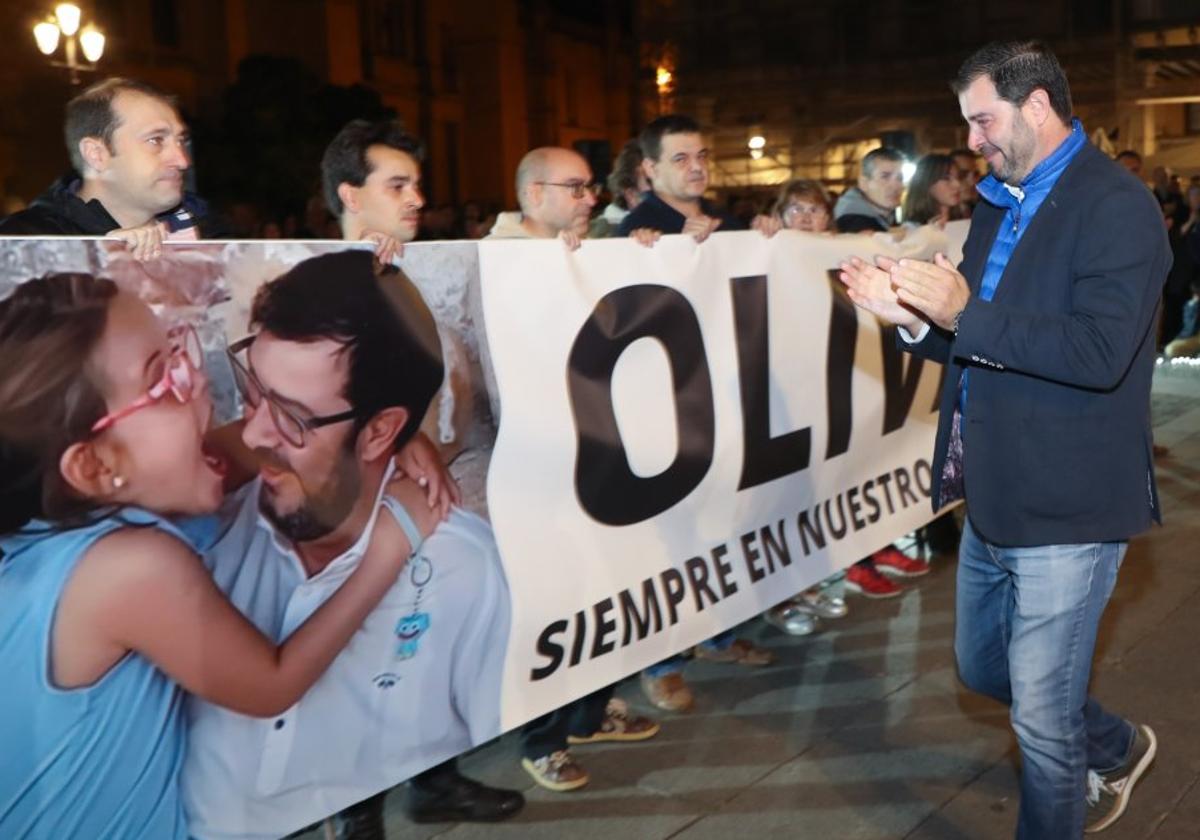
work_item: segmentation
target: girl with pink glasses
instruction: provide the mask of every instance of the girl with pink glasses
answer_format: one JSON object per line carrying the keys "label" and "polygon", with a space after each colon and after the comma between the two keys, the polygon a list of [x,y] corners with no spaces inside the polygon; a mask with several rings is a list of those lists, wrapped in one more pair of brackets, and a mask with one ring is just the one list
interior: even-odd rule
{"label": "girl with pink glasses", "polygon": [[222,500],[222,461],[203,446],[211,409],[199,345],[190,328],[168,333],[142,302],[105,280],[72,273],[22,283],[0,306],[0,658],[6,681],[0,696],[0,837],[187,837],[177,782],[184,751],[184,690],[248,715],[270,716],[294,704],[335,658],[399,574],[410,552],[409,542],[394,519],[381,516],[364,562],[332,598],[278,648],[233,608],[213,583],[196,551],[197,541],[167,517],[193,517],[214,512]]}

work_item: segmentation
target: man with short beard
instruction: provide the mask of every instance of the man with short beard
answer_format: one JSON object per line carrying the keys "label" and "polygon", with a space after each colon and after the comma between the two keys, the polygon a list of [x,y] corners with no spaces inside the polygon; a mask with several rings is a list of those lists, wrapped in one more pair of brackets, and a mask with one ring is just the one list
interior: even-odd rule
{"label": "man with short beard", "polygon": [[[223,511],[221,535],[205,556],[219,589],[267,636],[282,640],[341,585],[360,560],[374,523],[381,488],[392,472],[392,456],[412,437],[444,377],[436,325],[415,288],[397,271],[380,269],[367,251],[345,251],[307,259],[258,291],[250,315],[256,333],[228,350],[247,412],[241,439],[258,458],[259,478],[231,497]],[[491,529],[482,519],[455,507],[443,523],[416,481],[408,479],[395,491],[415,551],[402,575],[354,638],[300,702],[276,719],[253,719],[193,698],[183,784],[190,835],[199,838],[275,838],[303,828],[499,734],[500,685],[510,623],[510,598]],[[379,805],[370,837],[382,837],[382,801]],[[352,836],[366,836],[356,824]]]}
{"label": "man with short beard", "polygon": [[898,326],[900,346],[946,366],[934,454],[932,498],[935,509],[965,497],[967,512],[957,571],[955,650],[961,681],[1008,706],[1022,759],[1017,837],[1068,840],[1107,828],[1123,814],[1135,785],[1155,758],[1154,731],[1109,713],[1087,692],[1100,619],[1114,588],[1129,538],[1161,519],[1152,459],[1149,402],[1159,298],[1172,257],[1155,199],[1132,174],[1091,145],[1072,108],[1068,81],[1054,54],[1041,42],[991,43],[966,60],[953,83],[969,133],[968,144],[989,163],[958,268],[939,253],[933,262],[877,258],[875,266],[855,257],[843,264],[841,277],[855,303]]}

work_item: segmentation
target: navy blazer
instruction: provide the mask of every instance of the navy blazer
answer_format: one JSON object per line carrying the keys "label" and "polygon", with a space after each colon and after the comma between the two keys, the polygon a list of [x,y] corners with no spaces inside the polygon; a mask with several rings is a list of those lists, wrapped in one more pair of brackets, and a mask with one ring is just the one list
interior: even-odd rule
{"label": "navy blazer", "polygon": [[987,257],[1006,210],[982,201],[974,211],[959,270],[967,279],[973,294],[960,318],[957,337],[934,327],[908,350],[946,365],[934,457],[933,501],[940,507],[942,471],[961,371],[970,369],[967,407],[962,428],[966,501],[972,524],[985,540],[1009,547],[1125,540],[1161,520],[1153,469],[1149,391],[1155,360],[1155,322],[1163,285],[1171,264],[1171,253],[1161,213],[1151,192],[1131,174],[1088,143],[1067,166],[1017,244],[990,303],[977,297]]}

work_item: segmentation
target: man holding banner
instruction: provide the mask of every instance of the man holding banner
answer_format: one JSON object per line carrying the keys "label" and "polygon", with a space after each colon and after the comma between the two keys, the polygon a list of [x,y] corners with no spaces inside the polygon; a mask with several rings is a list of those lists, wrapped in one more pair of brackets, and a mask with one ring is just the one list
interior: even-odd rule
{"label": "man holding banner", "polygon": [[1148,405],[1154,358],[1154,321],[1171,254],[1154,200],[1134,177],[1091,145],[1072,112],[1068,82],[1055,56],[1040,42],[993,43],[966,60],[953,84],[970,131],[969,144],[990,163],[958,270],[940,253],[933,261],[876,259],[876,266],[855,258],[843,263],[841,277],[855,303],[900,327],[902,342],[911,352],[947,365],[934,458],[932,497],[936,508],[965,497],[969,512],[960,550],[955,648],[961,678],[967,686],[1007,704],[1023,758],[1018,838],[1072,838],[1108,827],[1123,813],[1134,785],[1154,760],[1156,741],[1152,730],[1111,715],[1087,694],[1098,624],[1114,586],[1129,538],[1161,519],[1152,463]]}
{"label": "man holding banner", "polygon": [[191,166],[187,130],[179,115],[173,98],[143,82],[111,77],[90,87],[67,103],[64,129],[68,154],[75,172],[55,183],[28,208],[0,222],[0,236],[56,235],[109,236],[124,240],[138,260],[159,256],[163,239],[195,239],[200,235],[211,236],[211,232],[199,230],[206,209],[203,202],[183,190],[184,174]]}
{"label": "man holding banner", "polygon": [[[325,203],[337,219],[344,238],[349,241],[368,240],[376,243],[376,257],[386,265],[402,254],[404,245],[416,237],[425,200],[421,188],[422,144],[395,121],[372,122],[356,118],[343,127],[326,148],[320,165]],[[407,817],[417,823],[448,821],[497,821],[510,817],[523,807],[524,797],[517,791],[490,787],[460,774],[456,758],[451,758],[408,779],[403,803]],[[333,820],[340,840],[371,837],[382,828],[383,792],[336,814]]]}
{"label": "man holding banner", "polygon": [[[659,723],[642,716],[630,715],[625,701],[613,696],[615,686],[607,685],[527,723],[521,729],[522,766],[541,787],[558,792],[573,791],[589,783],[590,775],[569,751],[569,745],[609,741],[620,742],[639,741],[653,737],[659,730]],[[561,239],[569,250],[577,250],[586,234],[589,216],[595,202],[590,165],[576,151],[559,147],[540,147],[527,152],[518,165],[515,185],[522,212],[501,214],[488,239]]]}
{"label": "man holding banner", "polygon": [[[639,137],[644,157],[642,167],[652,187],[643,200],[621,223],[617,235],[637,237],[643,244],[653,244],[648,238],[664,234],[687,234],[702,242],[719,227],[723,231],[744,229],[735,218],[722,212],[704,197],[709,181],[709,151],[698,123],[684,115],[666,115],[653,121],[644,128]],[[645,669],[640,677],[646,698],[661,710],[687,712],[694,705],[694,695],[682,675],[688,661],[682,653]],[[693,648],[697,658],[756,667],[772,664],[775,655],[745,639],[740,639],[729,629]],[[760,216],[754,225],[770,237],[782,227],[777,219],[764,226]]]}

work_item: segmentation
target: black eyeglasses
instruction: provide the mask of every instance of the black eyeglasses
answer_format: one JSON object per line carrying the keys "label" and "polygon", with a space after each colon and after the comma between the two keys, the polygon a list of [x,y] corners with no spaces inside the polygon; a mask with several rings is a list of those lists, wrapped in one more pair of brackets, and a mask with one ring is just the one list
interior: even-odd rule
{"label": "black eyeglasses", "polygon": [[584,198],[585,194],[598,195],[600,190],[600,185],[593,182],[590,183],[578,180],[574,180],[566,182],[559,182],[537,181],[537,184],[556,186],[570,189],[572,198],[579,199]]}
{"label": "black eyeglasses", "polygon": [[237,358],[239,354],[248,350],[257,336],[250,335],[229,346],[226,351],[231,363],[236,387],[247,405],[256,411],[261,403],[266,403],[272,421],[280,435],[291,445],[301,449],[305,444],[305,433],[329,425],[357,418],[360,412],[353,409],[331,415],[306,417],[283,405],[271,391],[265,388],[252,371]]}

